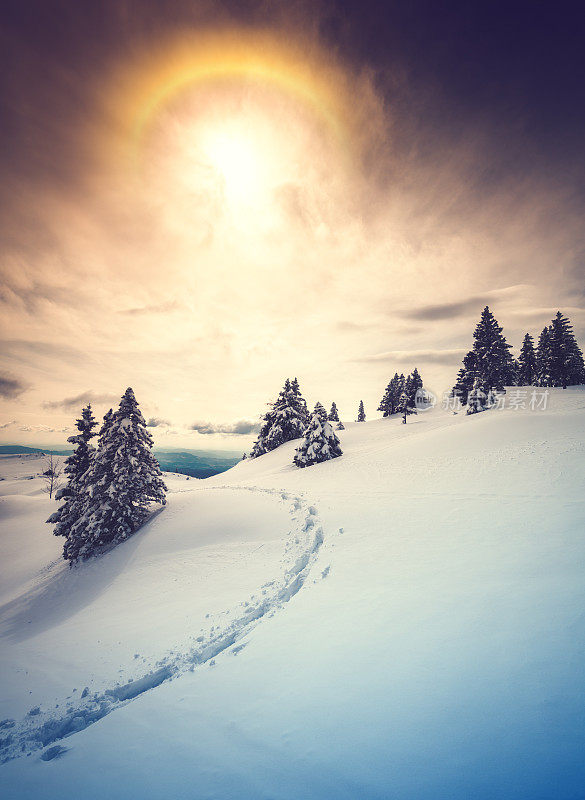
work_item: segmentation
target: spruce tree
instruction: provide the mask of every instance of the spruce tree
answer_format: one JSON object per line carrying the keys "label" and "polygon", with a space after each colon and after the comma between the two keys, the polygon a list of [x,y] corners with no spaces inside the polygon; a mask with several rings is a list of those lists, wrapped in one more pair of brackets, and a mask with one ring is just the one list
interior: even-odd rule
{"label": "spruce tree", "polygon": [[479,379],[476,379],[473,387],[468,396],[468,403],[467,414],[472,414],[484,411],[487,406],[487,396],[480,386]]}
{"label": "spruce tree", "polygon": [[320,403],[316,403],[314,410],[305,433],[303,441],[296,451],[294,458],[295,465],[302,468],[341,456],[342,452],[339,440],[327,418],[327,412]]}
{"label": "spruce tree", "polygon": [[536,355],[536,369],[538,386],[546,387],[564,387],[585,383],[585,365],[582,352],[579,347],[575,338],[570,321],[559,311],[550,325],[544,328],[540,335]]}
{"label": "spruce tree", "polygon": [[477,370],[477,359],[474,351],[469,351],[463,359],[463,365],[458,372],[457,379],[452,391],[452,395],[459,398],[463,405],[467,404],[468,394],[473,388],[475,382],[478,377]]}
{"label": "spruce tree", "polygon": [[345,426],[344,426],[342,421],[340,420],[335,427],[336,427],[337,430],[345,430]]}
{"label": "spruce tree", "polygon": [[358,409],[357,422],[362,422],[366,420],[366,416],[364,407],[363,400],[360,400],[359,408]]}
{"label": "spruce tree", "polygon": [[405,390],[402,394],[400,398],[397,411],[402,415],[403,419],[403,423],[406,424],[408,415],[415,414],[417,413],[415,404],[414,400],[410,394]]}
{"label": "spruce tree", "polygon": [[287,379],[275,402],[270,405],[269,409],[264,416],[258,438],[254,445],[250,454],[250,458],[255,458],[275,449],[284,443],[301,437],[304,433],[308,422],[308,412],[306,403],[300,391],[298,381],[295,377],[292,382]]}
{"label": "spruce tree", "polygon": [[416,367],[412,373],[407,376],[395,374],[387,386],[383,397],[378,408],[382,412],[384,418],[398,413],[402,395],[406,391],[414,406],[417,392],[423,387],[422,379]]}
{"label": "spruce tree", "polygon": [[536,376],[538,385],[542,387],[550,386],[551,344],[551,333],[550,329],[547,325],[541,332],[537,345],[536,356]]}
{"label": "spruce tree", "polygon": [[328,417],[329,421],[332,421],[339,422],[339,419],[338,410],[335,402],[333,402]]}
{"label": "spruce tree", "polygon": [[412,405],[416,406],[416,398],[417,392],[423,388],[423,382],[421,377],[416,367],[408,378],[407,382],[409,386],[408,391],[409,397],[412,402]]}
{"label": "spruce tree", "polygon": [[82,411],[80,418],[76,420],[76,426],[79,433],[73,436],[68,437],[67,441],[75,446],[73,453],[65,461],[64,473],[67,477],[67,483],[55,493],[55,499],[64,501],[61,506],[49,518],[46,522],[56,525],[52,533],[59,536],[67,536],[71,527],[80,514],[80,500],[83,489],[83,478],[90,466],[95,450],[90,440],[97,435],[93,430],[98,424],[92,413],[91,404],[88,404]]}
{"label": "spruce tree", "polygon": [[476,384],[486,395],[491,391],[502,391],[506,385],[514,384],[515,378],[515,368],[514,361],[509,351],[511,347],[503,335],[502,330],[487,305],[482,312],[480,320],[475,329],[473,348],[466,356],[463,361],[463,367],[459,372],[456,384],[453,389],[453,393],[459,396],[464,405],[466,402],[471,388]]}
{"label": "spruce tree", "polygon": [[399,396],[399,377],[397,372],[395,374],[388,384],[382,399],[377,409],[382,412],[384,418],[395,414]]}
{"label": "spruce tree", "polygon": [[566,388],[568,386],[582,383],[584,379],[584,371],[583,356],[575,339],[571,323],[559,310],[549,328],[550,335],[549,386]]}
{"label": "spruce tree", "polygon": [[530,334],[526,332],[522,345],[518,362],[517,380],[519,386],[530,386],[535,385],[537,370],[537,366],[536,353],[534,347],[534,340]]}
{"label": "spruce tree", "polygon": [[150,503],[166,504],[166,491],[159,465],[151,451],[153,441],[132,389],[128,388],[123,396],[118,410],[105,416],[98,443],[98,449],[84,478],[83,513],[70,530],[64,549],[64,557],[71,562],[83,560],[123,541],[133,534],[148,517]]}

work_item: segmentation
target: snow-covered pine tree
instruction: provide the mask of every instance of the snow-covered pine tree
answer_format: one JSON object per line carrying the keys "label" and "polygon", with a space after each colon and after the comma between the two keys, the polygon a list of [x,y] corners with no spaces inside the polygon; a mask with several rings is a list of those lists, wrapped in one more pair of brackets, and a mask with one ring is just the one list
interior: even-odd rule
{"label": "snow-covered pine tree", "polygon": [[339,419],[338,410],[335,402],[332,402],[331,409],[328,416],[328,420],[331,421],[339,422]]}
{"label": "snow-covered pine tree", "polygon": [[357,422],[362,422],[366,420],[366,416],[364,407],[363,400],[360,400],[359,408],[358,409]]}
{"label": "snow-covered pine tree", "polygon": [[384,418],[398,413],[402,395],[405,391],[414,403],[417,391],[422,388],[423,385],[421,377],[416,367],[412,373],[405,378],[404,374],[395,373],[386,388],[384,395],[378,408],[382,412]]}
{"label": "snow-covered pine tree", "polygon": [[80,500],[83,490],[83,477],[89,468],[95,449],[91,443],[91,439],[97,435],[94,430],[98,423],[92,413],[91,403],[82,409],[81,417],[75,423],[79,434],[68,437],[67,441],[75,446],[72,454],[66,458],[64,472],[67,477],[67,483],[55,493],[55,499],[63,501],[61,506],[50,516],[46,523],[55,524],[53,534],[60,536],[67,536],[71,527],[80,514]]}
{"label": "snow-covered pine tree", "polygon": [[335,427],[336,427],[337,430],[345,430],[345,426],[344,426],[342,421],[340,420]]}
{"label": "snow-covered pine tree", "polygon": [[399,381],[398,373],[395,374],[388,384],[386,388],[378,409],[383,415],[383,417],[387,417],[395,413],[397,402],[397,388]]}
{"label": "snow-covered pine tree", "polygon": [[304,433],[308,422],[308,412],[306,403],[300,391],[298,381],[295,377],[292,382],[287,378],[277,399],[270,407],[264,416],[258,438],[251,451],[250,457],[254,458],[272,450],[284,443],[301,437]]}
{"label": "snow-covered pine tree", "polygon": [[291,391],[294,399],[293,404],[298,409],[298,413],[305,419],[305,424],[308,424],[310,416],[306,401],[302,395],[297,377],[295,377],[291,382]]}
{"label": "snow-covered pine tree", "polygon": [[541,332],[537,345],[536,356],[536,378],[538,386],[545,387],[551,385],[550,380],[551,344],[551,334],[550,327],[546,326]]}
{"label": "snow-covered pine tree", "polygon": [[583,353],[576,340],[571,328],[570,334],[567,341],[567,358],[568,380],[567,385],[581,385],[585,384],[585,362]]}
{"label": "snow-covered pine tree", "polygon": [[522,345],[518,361],[517,380],[519,386],[531,386],[535,384],[537,370],[536,353],[534,347],[534,341],[532,336],[526,332]]}
{"label": "snow-covered pine tree", "polygon": [[549,327],[550,343],[550,352],[548,374],[550,386],[566,388],[568,386],[583,383],[585,379],[585,371],[582,353],[575,339],[571,323],[559,310]]}
{"label": "snow-covered pine tree", "polygon": [[515,367],[514,360],[510,353],[511,346],[507,342],[498,323],[487,305],[482,312],[480,320],[475,329],[473,349],[466,355],[463,361],[463,367],[459,372],[456,384],[453,389],[453,393],[460,397],[463,404],[467,402],[469,392],[476,382],[478,387],[487,395],[490,390],[499,391],[503,390],[505,385],[509,385],[515,383]]}
{"label": "snow-covered pine tree", "polygon": [[64,549],[64,557],[70,561],[84,560],[126,539],[140,527],[148,516],[150,503],[166,504],[166,487],[163,481],[159,465],[151,451],[153,441],[132,389],[128,388],[123,396],[118,411],[105,415],[96,453],[84,479],[83,513],[71,528]]}
{"label": "snow-covered pine tree", "polygon": [[400,398],[397,411],[402,415],[403,419],[403,423],[406,424],[408,415],[415,414],[417,413],[415,404],[413,399],[409,393],[405,390],[402,394]]}
{"label": "snow-covered pine tree", "polygon": [[253,446],[249,456],[251,458],[256,458],[268,452],[266,445],[266,439],[272,426],[272,407],[270,404],[268,411],[264,414],[257,439]]}
{"label": "snow-covered pine tree", "polygon": [[473,389],[469,392],[467,400],[467,414],[472,414],[484,411],[487,406],[487,396],[480,386],[479,379],[475,379]]}
{"label": "snow-covered pine tree", "polygon": [[463,360],[463,364],[458,373],[456,383],[452,390],[452,396],[458,397],[464,406],[467,402],[469,392],[473,389],[474,383],[477,378],[477,359],[473,350],[467,353]]}
{"label": "snow-covered pine tree", "polygon": [[342,452],[339,440],[327,418],[327,412],[320,403],[316,403],[314,410],[305,433],[303,441],[296,451],[294,459],[295,465],[302,468],[341,456]]}
{"label": "snow-covered pine tree", "polygon": [[407,380],[409,383],[409,389],[408,393],[413,405],[415,405],[415,403],[417,392],[423,388],[423,382],[421,377],[416,367],[415,368],[412,373]]}

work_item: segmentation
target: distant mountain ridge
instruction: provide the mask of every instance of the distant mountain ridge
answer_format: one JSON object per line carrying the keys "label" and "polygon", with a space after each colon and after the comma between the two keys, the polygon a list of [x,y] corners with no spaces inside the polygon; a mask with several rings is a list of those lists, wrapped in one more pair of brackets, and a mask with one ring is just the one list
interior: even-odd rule
{"label": "distant mountain ridge", "polygon": [[241,460],[241,456],[231,453],[219,454],[219,451],[193,451],[189,450],[171,451],[154,448],[155,455],[163,471],[176,472],[198,478],[206,478],[226,471],[232,467]]}
{"label": "distant mountain ridge", "polygon": [[[241,460],[241,456],[233,451],[203,450],[172,450],[165,448],[154,448],[154,452],[163,471],[179,473],[198,478],[206,478],[224,472],[229,469]],[[14,445],[0,445],[0,454],[6,455],[51,454],[65,456],[71,453],[71,449],[35,448],[16,444]]]}

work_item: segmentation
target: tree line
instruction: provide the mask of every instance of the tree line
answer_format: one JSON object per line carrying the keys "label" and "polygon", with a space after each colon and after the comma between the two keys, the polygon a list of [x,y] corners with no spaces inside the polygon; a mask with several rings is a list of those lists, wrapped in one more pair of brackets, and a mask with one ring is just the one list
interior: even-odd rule
{"label": "tree line", "polygon": [[[344,425],[340,420],[337,406],[334,401],[328,414],[319,401],[311,414],[301,391],[296,377],[286,381],[276,400],[268,404],[269,408],[262,418],[260,430],[249,457],[256,458],[274,450],[286,442],[303,439],[295,452],[293,463],[299,467],[304,467],[342,456],[340,443],[331,423],[335,423],[336,430],[344,430]],[[401,414],[405,423],[408,416],[416,412],[417,393],[423,388],[422,378],[416,368],[407,377],[396,374],[387,387],[379,407],[385,418],[394,414]],[[356,422],[364,422],[366,418],[364,403],[360,399]]]}
{"label": "tree line", "polygon": [[565,388],[585,383],[585,365],[583,354],[578,345],[569,319],[559,311],[549,325],[542,330],[536,349],[532,335],[526,332],[518,360],[511,355],[511,345],[507,342],[502,328],[486,305],[474,332],[473,347],[465,356],[451,395],[458,397],[463,405],[469,405],[468,411],[481,410],[490,405],[493,394],[511,385]]}

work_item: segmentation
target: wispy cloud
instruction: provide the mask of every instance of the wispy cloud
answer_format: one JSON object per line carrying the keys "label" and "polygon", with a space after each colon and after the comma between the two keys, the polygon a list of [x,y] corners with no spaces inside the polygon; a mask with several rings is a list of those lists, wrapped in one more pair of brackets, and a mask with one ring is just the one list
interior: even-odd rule
{"label": "wispy cloud", "polygon": [[511,301],[520,297],[525,302],[526,291],[531,287],[523,285],[518,285],[490,291],[480,294],[470,296],[457,301],[425,305],[397,311],[398,315],[404,318],[419,321],[434,321],[447,319],[452,320],[460,317],[474,314],[478,316],[483,308],[496,302]]}
{"label": "wispy cloud", "polygon": [[50,284],[40,280],[34,280],[27,285],[18,285],[11,281],[11,277],[3,276],[0,280],[0,303],[9,307],[19,307],[29,313],[38,313],[41,308],[42,304],[50,304],[64,307],[78,305],[82,296],[77,288],[70,286],[65,287]]}
{"label": "wispy cloud", "polygon": [[208,422],[195,422],[188,428],[203,435],[221,434],[228,435],[249,435],[259,431],[259,423],[251,420],[241,420],[230,424],[219,424]]}
{"label": "wispy cloud", "polygon": [[435,364],[450,365],[455,363],[463,357],[467,351],[464,349],[448,349],[440,350],[398,350],[379,353],[356,358],[351,360],[362,363],[377,362],[391,363],[395,362],[402,363],[410,363],[414,366],[421,363],[430,363]]}
{"label": "wispy cloud", "polygon": [[11,400],[17,398],[29,388],[28,384],[10,373],[6,372],[2,372],[0,375],[0,397]]}
{"label": "wispy cloud", "polygon": [[169,313],[178,310],[181,306],[175,301],[164,302],[164,303],[148,305],[125,309],[119,311],[118,313],[123,315],[132,316],[152,314],[160,314]]}
{"label": "wispy cloud", "polygon": [[48,410],[54,410],[73,411],[90,403],[95,404],[112,404],[119,401],[119,396],[114,394],[104,393],[96,393],[91,391],[87,391],[77,395],[60,400],[50,401],[45,401],[42,407]]}

